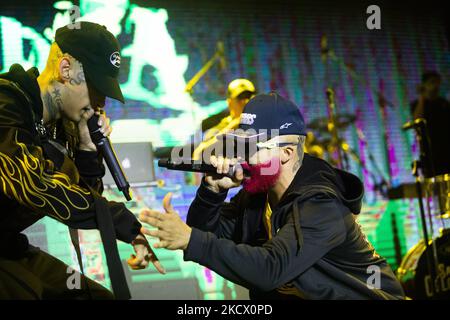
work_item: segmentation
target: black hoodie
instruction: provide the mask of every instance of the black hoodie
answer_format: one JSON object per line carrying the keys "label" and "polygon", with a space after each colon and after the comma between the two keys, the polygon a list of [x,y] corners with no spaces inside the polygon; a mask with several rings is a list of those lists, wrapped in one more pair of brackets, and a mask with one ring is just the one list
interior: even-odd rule
{"label": "black hoodie", "polygon": [[325,161],[305,154],[304,160],[293,181],[284,194],[276,207],[272,208],[272,239],[268,240],[262,221],[267,195],[263,194],[251,195],[242,190],[228,203],[224,202],[228,192],[216,193],[209,190],[203,181],[189,210],[187,222],[192,228],[190,241],[184,253],[185,260],[198,262],[228,279],[249,289],[251,298],[273,298],[288,297],[278,291],[279,287],[292,287],[299,297],[306,299],[403,299],[404,295],[402,288],[385,259],[379,256],[363,234],[354,216],[360,212],[363,194],[363,185],[357,177],[347,172],[332,167]]}
{"label": "black hoodie", "polygon": [[50,216],[71,227],[79,229],[91,229],[98,228],[98,220],[96,214],[96,203],[102,202],[108,207],[111,214],[117,238],[129,243],[138,235],[141,225],[134,216],[122,203],[108,202],[100,194],[102,190],[101,179],[104,173],[104,168],[96,152],[78,151],[72,156],[63,153],[64,149],[41,130],[42,126],[43,107],[37,78],[39,74],[36,68],[25,71],[20,65],[14,64],[8,72],[0,75],[0,222],[0,257],[20,258],[28,246],[28,241],[21,232],[44,216]]}

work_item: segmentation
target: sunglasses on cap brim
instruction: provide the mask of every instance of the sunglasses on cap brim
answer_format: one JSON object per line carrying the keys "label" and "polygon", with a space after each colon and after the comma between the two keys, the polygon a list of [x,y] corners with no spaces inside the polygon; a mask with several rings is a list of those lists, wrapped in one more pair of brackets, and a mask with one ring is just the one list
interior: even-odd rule
{"label": "sunglasses on cap brim", "polygon": [[252,134],[250,135],[231,133],[227,133],[217,137],[217,139],[225,145],[227,143],[233,143],[233,153],[235,158],[241,158],[247,161],[257,152],[264,149],[272,149],[287,146],[295,144],[291,142],[287,142],[267,141],[267,133]]}

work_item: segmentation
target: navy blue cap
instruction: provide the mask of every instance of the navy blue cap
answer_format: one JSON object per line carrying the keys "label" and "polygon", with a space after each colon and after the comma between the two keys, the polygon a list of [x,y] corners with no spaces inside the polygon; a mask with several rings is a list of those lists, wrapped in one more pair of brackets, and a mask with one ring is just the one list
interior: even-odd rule
{"label": "navy blue cap", "polygon": [[279,135],[306,135],[306,130],[304,118],[299,109],[293,102],[285,98],[274,92],[267,94],[260,94],[251,99],[244,108],[239,125],[239,129],[246,131],[250,129],[260,132],[260,130],[266,130],[270,139],[271,129],[277,129]]}

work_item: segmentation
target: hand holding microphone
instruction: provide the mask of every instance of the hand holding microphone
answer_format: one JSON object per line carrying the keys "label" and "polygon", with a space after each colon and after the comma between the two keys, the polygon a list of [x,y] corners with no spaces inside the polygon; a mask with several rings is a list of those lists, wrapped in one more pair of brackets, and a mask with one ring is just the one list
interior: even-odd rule
{"label": "hand holding microphone", "polygon": [[170,170],[175,170],[191,172],[201,172],[206,174],[205,179],[209,186],[211,186],[211,190],[217,193],[225,189],[239,186],[244,178],[244,176],[247,172],[242,167],[237,159],[230,159],[221,157],[211,156],[210,159],[210,163],[198,163],[192,160],[190,161],[174,161],[170,159],[162,159],[158,161],[158,166],[166,168]]}
{"label": "hand holding microphone", "polygon": [[[218,193],[225,190],[236,187],[240,186],[244,178],[244,171],[236,158],[232,159],[225,158],[221,157],[211,156],[210,159],[211,165],[217,169],[216,173],[207,173],[205,176],[205,181],[208,185],[208,188],[212,191]],[[233,176],[231,177],[224,175],[230,171],[230,167],[233,167]]]}
{"label": "hand holding microphone", "polygon": [[90,118],[95,114],[97,117],[98,121],[97,123],[100,128],[100,132],[106,137],[109,137],[112,131],[112,127],[110,125],[110,119],[106,116],[104,112],[96,111],[92,108],[87,108],[83,113],[79,122],[78,121],[79,136],[80,140],[79,147],[80,150],[89,151],[93,151],[94,153],[97,149],[91,138],[89,130],[87,123]]}
{"label": "hand holding microphone", "polygon": [[130,186],[123,171],[119,161],[116,156],[113,148],[108,138],[104,135],[103,127],[98,124],[101,123],[99,114],[95,114],[87,121],[87,125],[92,142],[94,143],[97,149],[102,155],[115,182],[117,187],[124,195],[127,200],[131,200],[131,195],[129,190]]}

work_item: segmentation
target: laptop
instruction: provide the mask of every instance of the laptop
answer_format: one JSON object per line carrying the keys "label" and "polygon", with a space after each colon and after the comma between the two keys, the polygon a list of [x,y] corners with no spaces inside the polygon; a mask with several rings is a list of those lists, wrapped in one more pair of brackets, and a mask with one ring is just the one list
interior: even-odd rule
{"label": "laptop", "polygon": [[[120,163],[123,171],[131,187],[141,186],[145,186],[155,181],[154,163],[153,148],[151,142],[133,142],[131,143],[112,143],[113,148]],[[105,175],[103,178],[103,184],[106,186],[115,186],[115,182],[105,162],[104,161],[105,169]]]}

